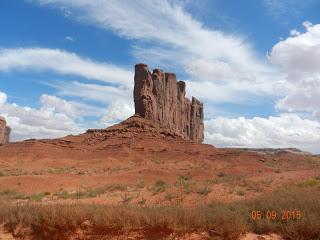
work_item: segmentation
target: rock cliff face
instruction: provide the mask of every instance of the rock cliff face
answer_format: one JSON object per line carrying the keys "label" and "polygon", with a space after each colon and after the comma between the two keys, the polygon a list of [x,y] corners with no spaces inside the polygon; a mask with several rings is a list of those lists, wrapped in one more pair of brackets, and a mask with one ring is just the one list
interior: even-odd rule
{"label": "rock cliff face", "polygon": [[4,118],[0,116],[0,145],[5,144],[9,142],[9,136],[11,131],[10,127],[8,127]]}
{"label": "rock cliff face", "polygon": [[204,128],[203,121],[203,104],[193,96],[191,101],[185,96],[186,92],[185,89],[186,87],[185,82],[181,81],[177,82],[175,73],[166,73],[159,69],[154,69],[152,73],[148,71],[148,66],[145,64],[138,64],[135,66],[134,91],[135,113],[144,118],[157,122],[162,127],[167,128],[186,139],[187,139],[197,142],[203,142],[203,132]]}

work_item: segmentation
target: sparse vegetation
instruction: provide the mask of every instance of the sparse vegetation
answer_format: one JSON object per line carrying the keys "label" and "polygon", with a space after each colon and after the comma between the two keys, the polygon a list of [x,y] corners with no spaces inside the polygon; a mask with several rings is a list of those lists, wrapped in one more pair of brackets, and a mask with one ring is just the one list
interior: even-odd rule
{"label": "sparse vegetation", "polygon": [[316,167],[320,166],[320,157],[318,156],[307,156],[306,158],[306,162],[307,161],[312,165],[315,167]]}
{"label": "sparse vegetation", "polygon": [[159,159],[151,159],[151,162],[158,165],[164,164],[164,161]]}
{"label": "sparse vegetation", "polygon": [[71,195],[67,192],[69,191],[62,190],[58,192],[53,195],[55,196],[62,199],[66,199],[71,198]]}
{"label": "sparse vegetation", "polygon": [[189,173],[188,175],[179,176],[179,178],[175,185],[179,187],[180,188],[180,192],[183,188],[183,192],[187,194],[188,194],[192,193],[194,185],[195,185],[195,182],[192,181],[192,177]]}
{"label": "sparse vegetation", "polygon": [[306,187],[310,187],[316,185],[320,182],[320,180],[319,180],[316,178],[312,178],[308,179],[301,183],[299,183],[299,186]]}
{"label": "sparse vegetation", "polygon": [[165,199],[165,200],[170,202],[177,197],[176,195],[170,192],[166,192]]}
{"label": "sparse vegetation", "polygon": [[0,199],[24,199],[27,197],[22,193],[20,193],[15,190],[9,189],[7,189],[0,192]]}
{"label": "sparse vegetation", "polygon": [[91,198],[98,197],[106,193],[110,192],[114,192],[118,191],[122,192],[127,190],[127,186],[123,184],[111,184],[96,188],[89,188],[81,190],[79,190],[75,192],[69,192],[65,190],[62,189],[54,194],[54,196],[55,196],[62,199],[74,199]]}
{"label": "sparse vegetation", "polygon": [[27,199],[31,200],[32,201],[40,201],[46,196],[50,195],[50,193],[48,192],[40,192],[42,193],[33,194],[27,197]]}
{"label": "sparse vegetation", "polygon": [[163,192],[166,188],[167,186],[166,182],[162,181],[163,180],[159,180],[157,181],[156,181],[152,187],[152,191],[154,195],[159,194],[157,193]]}
{"label": "sparse vegetation", "polygon": [[236,193],[240,196],[244,196],[245,194],[245,192],[243,190],[239,189],[239,191],[238,189]]}
{"label": "sparse vegetation", "polygon": [[[10,204],[6,202],[0,202],[0,223],[4,223],[6,230],[19,235],[29,234],[37,237],[36,239],[56,239],[68,239],[77,229],[82,227],[84,222],[90,220],[91,234],[111,234],[111,230],[101,233],[100,229],[110,229],[120,234],[123,230],[144,227],[144,234],[148,234],[148,230],[161,229],[169,234],[173,230],[182,232],[195,231],[205,231],[212,237],[219,239],[235,239],[241,234],[248,231],[263,234],[273,232],[277,233],[290,240],[297,239],[306,240],[317,239],[320,235],[320,185],[318,180],[312,179],[299,184],[282,187],[270,193],[265,194],[254,200],[230,203],[213,202],[206,206],[200,206],[196,208],[185,208],[173,206],[167,207],[146,207],[144,197],[138,203],[139,207],[129,205],[132,198],[127,192],[123,195],[123,206],[113,206],[74,204],[51,204],[47,205],[33,204]],[[260,211],[264,213],[272,210],[277,212],[278,218],[269,221],[264,214],[261,219],[253,220],[251,216],[251,211]],[[285,220],[281,219],[281,212],[286,210],[291,211],[297,210],[301,211],[301,218],[295,220],[291,219]],[[17,195],[12,191],[6,191],[5,195],[13,196]],[[164,182],[159,182],[156,186],[163,186]],[[24,231],[27,227],[28,231]]]}
{"label": "sparse vegetation", "polygon": [[146,202],[146,200],[143,196],[138,202],[137,204],[141,207],[145,206]]}
{"label": "sparse vegetation", "polygon": [[81,190],[75,191],[69,191],[62,189],[52,194],[49,192],[44,192],[36,193],[29,195],[24,194],[13,189],[8,189],[1,191],[0,192],[0,200],[3,199],[17,199],[35,201],[40,201],[45,197],[50,197],[50,199],[58,198],[59,199],[73,199],[94,198],[107,193],[117,192],[116,191],[122,192],[127,190],[127,186],[123,184],[110,184],[101,187],[95,188],[89,188]]}
{"label": "sparse vegetation", "polygon": [[273,179],[271,178],[267,178],[262,180],[261,179],[261,183],[268,186],[273,182]]}
{"label": "sparse vegetation", "polygon": [[44,175],[45,172],[42,170],[34,170],[33,172],[32,170],[32,175]]}
{"label": "sparse vegetation", "polygon": [[19,176],[28,175],[29,173],[21,168],[5,168],[0,171],[0,177],[7,176]]}
{"label": "sparse vegetation", "polygon": [[59,167],[57,168],[51,167],[46,170],[47,175],[48,174],[70,174],[77,175],[83,170],[80,170],[73,166],[69,167]]}
{"label": "sparse vegetation", "polygon": [[143,180],[139,180],[136,184],[136,186],[135,184],[136,189],[141,189],[145,187],[145,184]]}
{"label": "sparse vegetation", "polygon": [[128,189],[127,188],[128,186],[124,184],[109,184],[111,185],[107,185],[101,188],[103,190],[106,192],[124,191]]}
{"label": "sparse vegetation", "polygon": [[206,196],[211,192],[211,188],[207,185],[205,185],[197,187],[195,191],[196,191],[196,193],[201,195]]}
{"label": "sparse vegetation", "polygon": [[124,194],[125,195],[121,195],[122,200],[122,204],[125,204],[126,205],[130,203],[133,198],[133,196],[129,195],[129,194],[126,190]]}

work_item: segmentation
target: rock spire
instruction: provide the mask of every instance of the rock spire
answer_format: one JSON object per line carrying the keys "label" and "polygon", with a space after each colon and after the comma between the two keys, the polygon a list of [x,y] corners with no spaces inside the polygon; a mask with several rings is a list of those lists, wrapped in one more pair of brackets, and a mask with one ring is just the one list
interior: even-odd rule
{"label": "rock spire", "polygon": [[148,65],[142,63],[135,65],[134,88],[134,93],[135,113],[144,118],[157,122],[162,127],[167,128],[174,133],[179,135],[186,139],[187,139],[197,142],[203,142],[203,132],[204,128],[203,121],[203,104],[193,96],[191,102],[186,96],[186,86],[185,82],[176,80],[176,75],[173,73],[166,73],[159,69],[154,69],[152,73],[148,70]]}

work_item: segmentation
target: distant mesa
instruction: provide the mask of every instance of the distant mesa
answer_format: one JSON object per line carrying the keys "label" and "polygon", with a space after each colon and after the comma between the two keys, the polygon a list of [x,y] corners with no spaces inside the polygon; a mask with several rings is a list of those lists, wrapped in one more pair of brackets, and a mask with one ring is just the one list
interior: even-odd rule
{"label": "distant mesa", "polygon": [[11,129],[7,125],[5,118],[0,116],[0,145],[7,144],[9,142]]}
{"label": "distant mesa", "polygon": [[185,139],[200,143],[204,140],[203,109],[203,104],[193,96],[191,102],[186,96],[186,86],[185,82],[176,80],[176,75],[173,73],[166,73],[159,69],[154,69],[152,73],[148,70],[148,65],[141,63],[135,65],[134,88],[134,92],[135,114],[158,124],[162,127],[170,130],[173,134],[178,135]]}

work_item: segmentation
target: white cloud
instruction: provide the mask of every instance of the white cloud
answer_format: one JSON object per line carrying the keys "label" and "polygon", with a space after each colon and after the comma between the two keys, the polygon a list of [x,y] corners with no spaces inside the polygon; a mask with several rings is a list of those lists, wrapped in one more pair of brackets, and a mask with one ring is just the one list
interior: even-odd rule
{"label": "white cloud", "polygon": [[[101,108],[79,102],[70,102],[55,96],[43,94],[40,98],[41,107],[38,109],[25,106],[20,106],[14,103],[10,103],[6,101],[7,97],[5,93],[0,91],[0,115],[5,117],[9,126],[12,128],[11,137],[12,141],[22,140],[32,138],[53,138],[62,137],[71,134],[78,134],[85,131],[88,127],[90,128],[94,127],[103,128],[109,126],[125,119],[134,114],[134,109],[132,103],[122,99],[114,100],[104,108]],[[91,115],[97,117],[99,121],[92,120],[89,122],[83,122],[80,116],[89,116]]]}
{"label": "white cloud", "polygon": [[[131,99],[133,88],[133,72],[121,67],[110,64],[96,62],[90,59],[85,58],[72,53],[57,49],[39,48],[20,48],[16,49],[0,49],[0,71],[13,71],[17,70],[28,71],[52,71],[59,74],[64,75],[68,74],[96,80],[109,84],[107,85],[82,83],[77,81],[71,82],[61,82],[57,84],[48,81],[46,84],[57,89],[57,94],[72,97],[81,98],[81,101],[67,101],[57,97],[44,94],[40,97],[41,107],[40,111],[29,109],[28,114],[41,114],[44,109],[46,114],[54,113],[58,116],[57,114],[63,113],[63,116],[71,119],[89,116],[102,117],[106,112],[107,105],[116,99],[121,100],[132,101]],[[91,100],[106,104],[104,108],[84,103]],[[0,95],[0,104],[6,101],[6,95]],[[7,104],[5,108],[13,110],[13,105]],[[103,119],[106,121],[106,117]]]}
{"label": "white cloud", "polygon": [[300,74],[318,73],[320,71],[320,67],[317,61],[320,56],[320,24],[318,24],[313,26],[305,29],[308,30],[304,33],[294,37],[290,37],[278,43],[273,47],[271,52],[270,57],[271,62],[279,66],[289,74],[287,81],[304,81]]}
{"label": "white cloud", "polygon": [[80,76],[88,79],[92,79],[109,83],[120,84],[131,84],[133,76],[133,72],[111,64],[96,62],[90,59],[81,57],[76,54],[57,49],[41,48],[19,48],[17,49],[0,49],[0,71],[24,70],[43,71],[53,71],[60,74],[66,74]]}
{"label": "white cloud", "polygon": [[70,42],[74,42],[74,38],[70,37],[72,36],[67,36],[63,39],[66,41]]}
{"label": "white cloud", "polygon": [[[94,105],[85,103],[81,101],[67,101],[56,96],[49,95],[45,94],[42,94],[40,98],[41,105],[46,108],[51,109],[56,112],[60,112],[63,113],[72,118],[80,118],[84,116],[90,116],[99,117],[105,113],[106,109],[107,108],[99,107],[98,107]],[[71,94],[68,95],[71,96]]]}
{"label": "white cloud", "polygon": [[[291,5],[290,7],[290,0],[262,0],[262,2],[266,8],[267,13],[275,19],[278,20],[283,20],[284,16],[285,17],[289,7],[296,12],[296,11]],[[291,1],[295,1],[296,0],[291,0]]]}
{"label": "white cloud", "polygon": [[62,12],[64,16],[64,17],[68,18],[72,16],[72,12],[66,8],[65,7],[61,7],[60,9]]}
{"label": "white cloud", "polygon": [[57,95],[70,96],[80,98],[84,101],[88,101],[89,100],[106,104],[120,99],[128,100],[126,101],[132,100],[133,96],[133,78],[132,80],[131,86],[118,86],[120,87],[111,86],[96,84],[83,83],[76,81],[71,82],[67,83],[63,83],[51,84],[51,86],[57,89]]}
{"label": "white cloud", "polygon": [[[26,106],[20,106],[14,103],[10,103],[6,101],[6,94],[0,91],[0,95],[4,100],[0,106],[0,114],[6,118],[8,125],[12,128],[11,139],[15,141],[16,140],[21,140],[29,138],[46,138],[61,137],[70,134],[75,134],[84,131],[82,127],[76,123],[72,117],[68,116],[68,113],[70,113],[69,104],[64,100],[56,98],[55,102],[63,103],[61,110],[66,110],[66,113],[62,111],[57,111],[57,108],[48,107],[48,102],[49,96],[42,98],[43,104],[40,109],[31,108]],[[51,96],[51,103],[55,96]]]}
{"label": "white cloud", "polygon": [[[21,48],[17,49],[0,49],[0,71],[11,71],[20,70],[27,71],[51,71],[63,75],[69,74],[100,81],[110,85],[91,84],[78,82],[59,82],[61,84],[45,83],[58,89],[57,94],[66,95],[69,97],[81,98],[81,100],[67,101],[56,96],[42,94],[40,98],[41,108],[37,109],[19,106],[15,104],[7,103],[7,98],[5,93],[0,92],[0,114],[5,116],[13,130],[12,135],[12,140],[20,140],[28,138],[42,138],[59,137],[73,133],[78,133],[84,129],[79,122],[83,121],[82,117],[93,116],[97,118],[103,118],[103,123],[114,121],[117,115],[116,109],[113,109],[111,114],[107,112],[107,106],[116,99],[120,102],[132,97],[132,93],[133,73],[123,68],[110,64],[96,62],[62,50],[42,48]],[[105,107],[98,107],[92,104],[84,103],[93,100],[104,104]],[[98,125],[93,121],[83,123],[87,125],[104,126],[99,123]],[[122,110],[126,109],[127,105],[124,105]],[[109,115],[110,119],[106,119]]]}
{"label": "white cloud", "polygon": [[303,150],[319,153],[320,139],[320,122],[305,119],[293,114],[283,114],[277,117],[262,118],[258,117],[250,119],[242,117],[232,119],[221,117],[205,121],[205,138],[207,142],[217,146],[240,147],[257,147],[262,148],[297,147]]}
{"label": "white cloud", "polygon": [[312,6],[315,3],[317,3],[317,0],[306,0],[302,1],[298,0],[262,0],[262,3],[266,10],[266,13],[270,16],[278,23],[282,24],[286,24],[290,23],[290,19],[297,16],[302,12],[304,8],[308,6]]}
{"label": "white cloud", "polygon": [[[293,29],[290,31],[290,35],[294,37],[299,36],[301,33],[295,29]],[[281,40],[283,40],[282,38]]]}
{"label": "white cloud", "polygon": [[304,21],[302,25],[307,29],[307,30],[313,26],[313,24],[309,21],[305,21],[305,23]]}
{"label": "white cloud", "polygon": [[119,100],[111,103],[108,108],[107,111],[106,115],[102,117],[100,121],[102,125],[106,127],[120,122],[126,119],[134,114],[134,108],[132,103],[123,100]]}
{"label": "white cloud", "polygon": [[4,105],[6,103],[7,99],[7,95],[4,93],[0,91],[0,106]]}
{"label": "white cloud", "polygon": [[[144,0],[136,1],[119,1],[115,0],[105,1],[99,0],[95,1],[83,0],[78,1],[66,0],[37,0],[41,4],[67,8],[71,10],[74,18],[85,23],[90,23],[102,28],[112,30],[122,37],[143,40],[134,45],[133,52],[139,62],[145,62],[162,67],[179,67],[184,69],[193,82],[207,81],[217,83],[234,84],[240,82],[247,82],[251,89],[243,88],[241,93],[233,94],[240,98],[245,98],[255,89],[255,94],[272,94],[276,91],[273,88],[282,78],[275,78],[275,71],[270,67],[265,59],[260,58],[253,48],[244,37],[206,28],[185,11],[182,1],[167,1],[163,0],[153,1]],[[231,98],[225,98],[224,101],[228,102]]]}
{"label": "white cloud", "polygon": [[73,118],[77,116],[77,111],[76,107],[67,101],[62,99],[55,96],[47,95],[48,94],[43,94],[40,99],[40,101],[43,107],[48,109],[52,109],[53,111],[62,112],[69,116]]}
{"label": "white cloud", "polygon": [[[80,98],[83,101],[93,101],[106,106],[105,108],[98,108],[95,115],[100,117],[99,123],[97,127],[106,127],[124,120],[130,116],[134,114],[133,91],[133,85],[129,88],[125,87],[117,87],[94,84],[82,83],[74,81],[75,82],[52,85],[54,87],[58,90],[57,94],[64,96]],[[89,109],[79,105],[79,109],[83,109],[86,114],[92,110],[91,104]]]}
{"label": "white cloud", "polygon": [[306,32],[296,36],[292,36],[276,44],[273,48],[269,58],[270,58],[271,62],[280,67],[282,71],[286,76],[286,80],[289,90],[284,97],[277,102],[277,108],[281,110],[287,110],[293,112],[297,111],[302,112],[307,112],[312,113],[315,117],[319,116],[320,110],[319,100],[320,88],[320,67],[319,63],[320,55],[320,24],[313,25],[309,22],[304,22]]}

